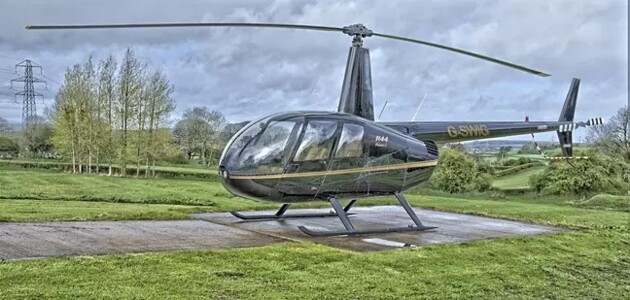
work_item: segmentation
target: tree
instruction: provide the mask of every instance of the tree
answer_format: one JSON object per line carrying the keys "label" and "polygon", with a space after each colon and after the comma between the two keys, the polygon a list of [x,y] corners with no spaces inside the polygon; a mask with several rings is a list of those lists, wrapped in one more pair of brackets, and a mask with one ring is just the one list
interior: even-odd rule
{"label": "tree", "polygon": [[145,175],[148,176],[150,170],[153,176],[155,176],[154,171],[156,158],[163,155],[168,156],[171,137],[170,131],[164,131],[160,130],[160,126],[165,122],[168,116],[175,108],[175,102],[172,97],[173,87],[163,73],[159,70],[154,72],[148,80],[147,93],[147,97],[149,98],[147,110],[149,122],[148,127],[148,133],[146,157],[146,171]]}
{"label": "tree", "polygon": [[99,152],[103,154],[107,158],[108,166],[108,175],[112,176],[112,168],[113,162],[116,157],[116,153],[114,144],[115,114],[114,108],[116,92],[115,89],[117,84],[115,75],[117,64],[115,59],[111,54],[99,63],[98,78],[98,100],[97,113],[99,121],[101,125],[98,136],[99,136],[98,142],[100,142]]}
{"label": "tree", "polygon": [[211,111],[206,107],[194,107],[185,111],[182,118],[176,125],[174,129],[174,135],[187,154],[189,159],[192,158],[192,153],[198,153],[203,165],[208,165],[207,156],[212,157],[217,145],[220,140],[220,133],[226,121],[222,114],[216,111]]}
{"label": "tree", "polygon": [[132,50],[128,48],[123,59],[119,73],[116,102],[117,113],[120,124],[121,136],[121,146],[120,150],[121,170],[122,175],[126,175],[127,162],[128,158],[129,134],[132,118],[137,112],[137,106],[141,90],[141,83],[142,65],[135,57]]}
{"label": "tree", "polygon": [[[136,166],[136,176],[140,176],[141,162],[148,171],[150,163],[154,165],[159,155],[168,155],[172,148],[170,134],[162,131],[175,105],[172,98],[173,88],[161,71],[150,73],[147,66],[135,58],[131,49],[128,48],[117,72],[118,64],[112,55],[100,61],[95,71],[91,57],[84,64],[77,64],[67,70],[64,83],[60,89],[49,117],[54,123],[54,142],[60,153],[72,158],[73,171],[79,173],[85,172],[90,173],[93,169],[99,172],[100,159],[105,159],[109,166],[108,174],[112,176],[113,162],[121,162],[121,174],[126,174],[127,163],[135,158]],[[155,147],[169,147],[168,151]]]}
{"label": "tree", "polygon": [[47,123],[39,116],[32,117],[38,119],[34,122],[29,122],[28,126],[24,128],[20,137],[20,148],[26,151],[26,155],[36,154],[41,155],[45,153],[49,153],[52,149],[51,137],[52,135],[52,129],[51,125]]}
{"label": "tree", "polygon": [[0,118],[0,136],[5,135],[9,135],[13,130],[11,126],[7,120],[1,117]]}
{"label": "tree", "polygon": [[601,125],[591,126],[587,137],[587,141],[594,144],[602,153],[619,157],[621,157],[626,161],[630,161],[630,109],[627,107],[621,107],[615,115],[611,117],[609,121]]}
{"label": "tree", "polygon": [[71,68],[67,68],[65,76],[64,83],[61,87],[55,99],[52,110],[54,131],[52,139],[56,149],[61,153],[71,156],[73,172],[77,173],[77,162],[80,161],[80,148],[81,142],[80,133],[80,102],[82,98],[81,92],[82,88],[82,69],[80,64],[76,64]]}
{"label": "tree", "polygon": [[11,157],[17,156],[19,152],[19,145],[16,138],[11,136],[5,135],[0,134],[0,157],[7,155]]}

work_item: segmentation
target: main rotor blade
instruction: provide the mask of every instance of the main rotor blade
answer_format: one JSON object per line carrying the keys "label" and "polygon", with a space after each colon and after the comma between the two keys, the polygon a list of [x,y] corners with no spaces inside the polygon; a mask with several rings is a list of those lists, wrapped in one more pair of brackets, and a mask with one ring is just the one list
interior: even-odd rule
{"label": "main rotor blade", "polygon": [[95,29],[118,28],[152,28],[175,27],[248,27],[285,28],[311,30],[322,31],[332,31],[341,32],[352,36],[356,35],[360,35],[364,37],[375,36],[415,43],[438,48],[470,56],[502,65],[543,77],[547,77],[552,75],[546,73],[508,62],[472,52],[430,42],[386,34],[374,33],[360,24],[351,25],[344,28],[336,27],[308,25],[290,24],[258,23],[133,23],[129,24],[106,24],[52,25],[25,25],[26,29]]}
{"label": "main rotor blade", "polygon": [[26,25],[25,29],[95,29],[118,28],[148,28],[171,27],[256,27],[279,28],[287,28],[324,31],[334,31],[343,32],[343,28],[323,26],[289,24],[256,23],[140,23],[130,24],[90,24],[68,25]]}
{"label": "main rotor blade", "polygon": [[502,65],[526,72],[542,77],[548,77],[552,75],[546,73],[515,64],[505,61],[486,56],[472,52],[443,45],[438,44],[409,38],[377,33],[373,33],[372,35],[381,37],[415,43],[438,48],[470,56]]}

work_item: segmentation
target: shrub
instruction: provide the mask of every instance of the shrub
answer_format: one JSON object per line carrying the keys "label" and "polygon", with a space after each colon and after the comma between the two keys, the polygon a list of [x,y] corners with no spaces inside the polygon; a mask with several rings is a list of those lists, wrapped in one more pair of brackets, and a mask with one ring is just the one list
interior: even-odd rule
{"label": "shrub", "polygon": [[530,185],[535,191],[547,194],[552,194],[556,195],[567,194],[585,195],[603,191],[616,192],[620,192],[627,189],[628,185],[623,179],[624,175],[630,169],[628,165],[621,160],[616,160],[609,157],[601,156],[594,152],[591,152],[588,159],[577,159],[573,160],[569,163],[562,161],[553,162],[544,172],[530,177]]}
{"label": "shrub", "polygon": [[630,212],[630,196],[619,196],[607,194],[598,194],[585,201],[579,202],[574,205],[585,208],[602,209],[606,209],[623,211]]}
{"label": "shrub", "polygon": [[431,178],[430,183],[431,187],[451,193],[460,193],[474,191],[486,191],[491,189],[492,176],[488,174],[480,173],[479,169],[474,161],[463,153],[459,151],[449,149],[445,149],[442,153],[437,167]]}

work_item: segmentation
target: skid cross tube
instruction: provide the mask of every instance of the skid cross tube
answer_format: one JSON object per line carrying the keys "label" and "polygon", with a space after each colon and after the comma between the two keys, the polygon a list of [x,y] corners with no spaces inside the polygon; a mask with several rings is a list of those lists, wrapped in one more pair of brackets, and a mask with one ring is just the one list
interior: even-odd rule
{"label": "skid cross tube", "polygon": [[[259,220],[280,219],[303,218],[331,217],[337,216],[337,213],[331,211],[327,213],[308,213],[292,214],[284,215],[291,205],[292,204],[284,203],[275,214],[261,214],[245,215],[240,213],[236,211],[229,212],[234,216],[240,219],[247,220]],[[347,213],[357,200],[352,199],[346,206],[341,209],[347,217]]]}
{"label": "skid cross tube", "polygon": [[[330,198],[329,201],[346,229],[345,230],[331,231],[322,231],[312,230],[303,226],[298,227],[301,231],[308,235],[318,237],[349,235],[356,235],[371,234],[397,232],[424,231],[437,228],[438,227],[432,227],[424,226],[412,208],[402,194],[398,192],[394,194],[411,219],[416,224],[405,227],[382,228],[372,229],[355,229],[348,216],[339,203],[338,198]],[[352,201],[348,206],[354,204]]]}

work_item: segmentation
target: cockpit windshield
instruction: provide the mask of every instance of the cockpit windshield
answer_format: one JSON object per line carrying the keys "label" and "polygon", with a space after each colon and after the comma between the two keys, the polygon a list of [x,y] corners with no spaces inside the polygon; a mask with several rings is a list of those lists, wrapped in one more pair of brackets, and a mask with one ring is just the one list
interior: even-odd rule
{"label": "cockpit windshield", "polygon": [[243,131],[232,143],[227,150],[225,160],[221,163],[234,174],[270,174],[282,172],[287,154],[291,149],[290,143],[293,144],[296,136],[301,126],[301,122],[297,122],[292,120],[270,121],[268,117],[253,124]]}

